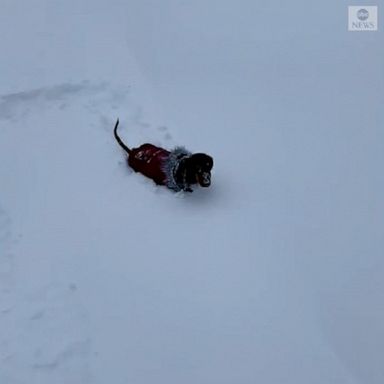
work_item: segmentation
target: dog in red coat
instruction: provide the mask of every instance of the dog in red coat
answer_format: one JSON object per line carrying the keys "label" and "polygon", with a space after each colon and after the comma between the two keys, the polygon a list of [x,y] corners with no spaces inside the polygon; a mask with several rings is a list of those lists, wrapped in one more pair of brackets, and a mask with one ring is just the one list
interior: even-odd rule
{"label": "dog in red coat", "polygon": [[136,148],[129,148],[121,139],[117,134],[117,130],[119,123],[118,119],[114,128],[114,134],[115,138],[118,143],[128,155],[128,165],[136,172],[138,172],[153,180],[156,184],[165,186],[175,191],[183,191],[192,192],[192,185],[198,185],[205,187],[209,187],[211,183],[211,172],[213,165],[213,161],[212,157],[203,153],[192,153],[188,151],[183,147],[177,147],[170,151],[164,149],[148,143],[142,145]]}

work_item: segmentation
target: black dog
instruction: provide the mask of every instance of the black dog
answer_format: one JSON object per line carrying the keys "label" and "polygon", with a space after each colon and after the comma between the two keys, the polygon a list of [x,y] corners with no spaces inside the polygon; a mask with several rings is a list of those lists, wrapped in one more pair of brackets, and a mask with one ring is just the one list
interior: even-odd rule
{"label": "black dog", "polygon": [[128,163],[130,167],[151,179],[158,185],[164,185],[175,191],[185,191],[192,192],[191,186],[197,184],[203,187],[209,187],[211,183],[211,170],[213,166],[213,159],[208,155],[201,153],[192,154],[183,147],[177,147],[170,151],[164,149],[150,144],[144,144],[137,148],[128,148],[117,134],[117,130],[119,123],[118,119],[114,128],[114,135],[116,140],[128,155]]}

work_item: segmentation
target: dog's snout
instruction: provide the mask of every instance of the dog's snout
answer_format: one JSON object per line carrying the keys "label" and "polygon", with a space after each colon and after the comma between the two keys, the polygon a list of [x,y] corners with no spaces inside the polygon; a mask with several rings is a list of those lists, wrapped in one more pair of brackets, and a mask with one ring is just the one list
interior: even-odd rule
{"label": "dog's snout", "polygon": [[203,173],[202,174],[202,186],[206,187],[210,186],[211,182],[211,177],[210,173],[206,172],[205,172]]}

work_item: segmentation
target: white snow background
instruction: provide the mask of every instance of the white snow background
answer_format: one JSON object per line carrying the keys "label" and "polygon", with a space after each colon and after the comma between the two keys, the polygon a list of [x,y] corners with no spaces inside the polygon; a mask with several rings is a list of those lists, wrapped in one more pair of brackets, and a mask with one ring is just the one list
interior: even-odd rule
{"label": "white snow background", "polygon": [[[74,0],[0,0],[0,384],[280,384],[382,384],[384,380],[384,127],[384,60],[382,27],[378,32],[347,32],[347,1],[288,1]],[[215,162],[212,188],[185,195],[175,194],[130,171],[111,133],[117,116],[121,121],[120,134],[131,147],[148,141],[169,148],[178,145],[213,155]]]}

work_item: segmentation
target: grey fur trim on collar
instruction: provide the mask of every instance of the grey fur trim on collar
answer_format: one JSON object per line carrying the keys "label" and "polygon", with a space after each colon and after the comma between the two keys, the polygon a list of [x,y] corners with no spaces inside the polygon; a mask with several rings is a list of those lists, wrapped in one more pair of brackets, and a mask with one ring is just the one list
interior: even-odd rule
{"label": "grey fur trim on collar", "polygon": [[184,183],[178,183],[175,179],[175,175],[182,159],[191,156],[191,152],[187,151],[184,147],[177,147],[171,151],[168,158],[165,162],[163,166],[163,170],[166,176],[166,186],[171,189],[175,191],[179,191],[187,189],[189,186],[184,179]]}

